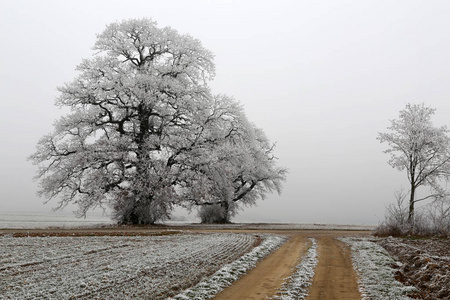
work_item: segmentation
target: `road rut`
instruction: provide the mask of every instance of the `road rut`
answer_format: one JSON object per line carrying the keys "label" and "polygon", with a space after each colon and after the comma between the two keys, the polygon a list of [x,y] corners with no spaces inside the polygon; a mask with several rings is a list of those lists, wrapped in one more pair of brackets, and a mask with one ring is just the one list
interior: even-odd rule
{"label": "road rut", "polygon": [[347,300],[362,299],[358,287],[356,275],[352,265],[350,248],[342,242],[332,237],[322,237],[318,239],[318,255],[319,261],[315,271],[312,285],[310,286],[309,295],[306,299],[311,300],[315,300],[334,299],[338,300],[343,299]]}

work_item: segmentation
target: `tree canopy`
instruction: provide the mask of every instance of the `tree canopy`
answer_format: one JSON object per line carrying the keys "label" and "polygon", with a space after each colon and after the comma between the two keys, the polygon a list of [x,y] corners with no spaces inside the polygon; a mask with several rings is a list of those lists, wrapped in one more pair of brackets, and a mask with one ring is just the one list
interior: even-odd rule
{"label": "tree canopy", "polygon": [[61,209],[69,203],[78,203],[80,215],[85,215],[88,210],[100,206],[113,208],[115,218],[121,223],[150,224],[170,216],[173,205],[203,205],[237,201],[253,204],[257,198],[273,190],[279,192],[287,170],[276,166],[273,156],[273,149],[262,131],[249,122],[239,104],[229,96],[212,94],[207,83],[216,75],[212,53],[204,48],[198,40],[167,27],[158,29],[156,22],[147,19],[134,19],[110,24],[96,39],[93,58],[83,60],[78,67],[79,75],[71,82],[59,88],[60,95],[56,101],[57,105],[70,108],[72,112],[57,121],[53,132],[43,137],[37,145],[37,151],[29,158],[40,167],[37,174],[41,187],[39,194],[49,199],[58,196]]}

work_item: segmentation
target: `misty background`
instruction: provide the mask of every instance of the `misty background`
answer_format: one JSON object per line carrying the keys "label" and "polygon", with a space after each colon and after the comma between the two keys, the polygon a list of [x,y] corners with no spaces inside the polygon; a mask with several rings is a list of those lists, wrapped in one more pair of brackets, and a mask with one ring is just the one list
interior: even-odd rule
{"label": "misty background", "polygon": [[[433,120],[435,125],[450,125],[450,93],[450,1],[254,1],[115,1],[1,0],[0,5],[0,183],[0,213],[20,213],[50,212],[56,201],[43,205],[45,199],[37,197],[38,183],[32,180],[38,168],[25,159],[34,152],[39,138],[53,130],[53,122],[66,112],[54,105],[58,87],[73,80],[77,73],[75,69],[82,59],[91,57],[96,35],[102,32],[108,24],[125,19],[148,17],[158,22],[159,27],[168,26],[199,39],[205,47],[215,53],[216,77],[210,84],[213,92],[231,95],[243,105],[249,119],[265,131],[271,141],[276,142],[276,153],[280,166],[288,167],[289,171],[282,195],[272,194],[256,206],[247,208],[231,221],[318,223],[374,224],[383,220],[386,205],[394,201],[394,190],[408,187],[406,174],[391,168],[387,163],[386,146],[376,140],[378,132],[383,132],[408,102],[425,104],[437,109]],[[64,211],[71,212],[75,208],[68,207]]]}

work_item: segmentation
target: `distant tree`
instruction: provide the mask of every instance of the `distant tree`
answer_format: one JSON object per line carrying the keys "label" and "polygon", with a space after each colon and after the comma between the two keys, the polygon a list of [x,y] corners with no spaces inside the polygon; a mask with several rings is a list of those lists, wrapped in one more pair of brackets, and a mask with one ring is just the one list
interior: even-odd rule
{"label": "distant tree", "polygon": [[[37,151],[29,158],[39,166],[37,177],[41,186],[39,193],[49,199],[59,196],[58,208],[62,208],[69,203],[78,203],[80,215],[85,215],[89,209],[108,206],[113,207],[114,217],[118,222],[128,224],[150,224],[170,216],[172,207],[192,200],[184,196],[196,194],[192,190],[214,193],[211,187],[219,185],[204,166],[205,162],[217,163],[216,169],[220,174],[227,165],[226,160],[236,152],[233,140],[238,134],[243,114],[239,111],[237,103],[224,96],[213,96],[207,84],[214,75],[213,55],[201,45],[199,41],[187,35],[182,35],[170,28],[159,28],[149,19],[133,20],[110,24],[97,38],[94,48],[96,52],[92,59],[86,59],[78,66],[79,76],[61,88],[57,104],[71,109],[71,113],[56,121],[54,132],[43,137],[37,145]],[[252,181],[241,184],[244,191]],[[204,198],[212,199],[218,197],[204,194]]]}
{"label": "distant tree", "polygon": [[[447,193],[442,187],[441,183],[448,180],[450,176],[450,141],[447,135],[448,131],[445,126],[439,127],[432,126],[431,117],[434,113],[435,109],[415,104],[407,104],[405,109],[400,111],[399,120],[391,120],[391,125],[389,128],[390,133],[379,133],[378,140],[382,143],[387,142],[390,148],[383,152],[390,154],[391,158],[388,163],[393,167],[401,171],[406,171],[410,187],[409,192],[408,224],[414,225],[414,209],[415,203],[428,199],[440,199],[446,197]],[[419,199],[416,198],[417,189],[421,186],[427,186],[431,188],[432,193]]]}

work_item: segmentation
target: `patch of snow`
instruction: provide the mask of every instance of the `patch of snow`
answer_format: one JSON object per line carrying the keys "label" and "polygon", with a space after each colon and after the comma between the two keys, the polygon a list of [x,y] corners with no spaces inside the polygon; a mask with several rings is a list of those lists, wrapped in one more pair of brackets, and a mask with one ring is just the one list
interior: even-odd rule
{"label": "patch of snow", "polygon": [[393,299],[400,300],[413,299],[405,295],[416,290],[413,286],[405,286],[394,279],[395,269],[391,267],[399,263],[393,260],[386,250],[368,238],[344,237],[339,239],[351,247],[353,265],[359,276],[360,291],[364,300],[374,299],[379,300],[388,300]]}

